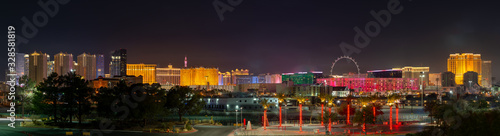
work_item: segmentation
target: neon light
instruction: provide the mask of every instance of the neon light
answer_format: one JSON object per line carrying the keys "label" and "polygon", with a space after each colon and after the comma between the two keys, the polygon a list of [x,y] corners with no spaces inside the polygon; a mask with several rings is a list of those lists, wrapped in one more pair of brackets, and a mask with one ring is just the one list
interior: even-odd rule
{"label": "neon light", "polygon": [[302,132],[302,105],[300,102],[299,106],[300,110],[300,132]]}
{"label": "neon light", "polygon": [[279,121],[280,125],[279,125],[281,128],[282,124],[282,107],[281,104],[279,108],[280,108],[279,114],[279,118],[280,122]]}
{"label": "neon light", "polygon": [[396,124],[399,125],[399,120],[398,122],[399,116],[399,109],[397,105],[396,107]]}
{"label": "neon light", "polygon": [[267,118],[266,114],[267,110],[265,108],[264,112],[263,121],[264,130],[266,130],[266,122]]}
{"label": "neon light", "polygon": [[413,81],[418,81],[418,78],[320,78],[315,81],[319,82],[323,82],[327,83],[329,86],[338,87],[346,87],[346,86],[350,89],[355,89],[357,90],[362,89],[359,91],[366,92],[384,92],[390,90],[398,90],[407,89],[418,90],[418,84]]}
{"label": "neon light", "polygon": [[375,106],[373,106],[373,110],[374,120],[373,118],[375,124],[376,122],[376,110]]}
{"label": "neon light", "polygon": [[388,69],[384,70],[378,70],[366,71],[370,73],[375,72],[380,72],[393,71],[403,71],[400,69]]}
{"label": "neon light", "polygon": [[324,104],[322,102],[321,107],[321,125],[323,126],[324,125],[323,120],[323,111],[324,113],[323,108]]}
{"label": "neon light", "polygon": [[[332,123],[331,122],[331,118],[329,118],[329,130],[331,133],[331,127]],[[331,106],[329,109],[329,115],[330,113],[329,117],[331,117]]]}
{"label": "neon light", "polygon": [[311,71],[311,73],[324,73],[321,71]]}
{"label": "neon light", "polygon": [[393,120],[392,112],[392,104],[390,107],[390,129],[392,133],[392,118]]}
{"label": "neon light", "polygon": [[347,124],[350,124],[350,104],[348,104],[347,107]]}

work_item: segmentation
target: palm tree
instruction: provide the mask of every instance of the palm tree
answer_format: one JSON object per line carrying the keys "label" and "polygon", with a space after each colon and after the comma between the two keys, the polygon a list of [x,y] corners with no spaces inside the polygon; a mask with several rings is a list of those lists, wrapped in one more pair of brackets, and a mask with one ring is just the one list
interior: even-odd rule
{"label": "palm tree", "polygon": [[298,101],[299,105],[299,111],[300,111],[299,115],[300,113],[299,118],[299,122],[300,130],[302,133],[302,123],[303,125],[302,120],[302,105],[305,101],[307,99],[303,96],[297,96],[294,98]]}
{"label": "palm tree", "polygon": [[280,93],[278,94],[277,95],[277,96],[279,104],[279,123],[280,123],[279,125],[281,128],[282,124],[282,105],[285,100],[287,97],[284,93]]}
{"label": "palm tree", "polygon": [[323,106],[324,108],[324,103],[326,99],[327,94],[326,96],[326,94],[321,94],[317,97],[321,100],[321,125],[324,125],[323,120],[323,113],[324,109]]}
{"label": "palm tree", "polygon": [[371,101],[372,103],[372,98],[368,97],[362,97],[358,98],[358,105],[361,107],[359,108],[366,107]]}
{"label": "palm tree", "polygon": [[331,132],[331,123],[332,119],[335,120],[337,119],[338,114],[334,112],[332,113],[330,109],[330,111],[326,109],[322,111],[322,112],[323,117],[322,118],[324,122],[330,122],[330,125],[324,125],[326,130],[330,132]]}
{"label": "palm tree", "polygon": [[264,118],[263,122],[264,130],[266,130],[267,113],[267,110],[270,105],[274,103],[269,102],[269,100],[264,98],[260,101],[260,103],[262,106],[264,110]]}
{"label": "palm tree", "polygon": [[[328,112],[329,110],[329,115],[333,115],[331,114],[332,108],[332,107],[336,107],[336,103],[335,105],[334,101],[336,97],[335,96],[327,95],[326,94],[325,100],[327,101],[329,109]],[[331,118],[329,119],[329,123],[328,127],[330,132],[331,132]]]}
{"label": "palm tree", "polygon": [[376,111],[378,96],[376,95],[372,95],[370,96],[372,107],[373,113],[374,119],[373,119],[375,123],[376,121],[375,122],[376,118]]}
{"label": "palm tree", "polygon": [[347,124],[350,124],[350,113],[351,115],[350,110],[351,100],[353,96],[349,94],[346,99],[347,99]]}
{"label": "palm tree", "polygon": [[392,94],[388,96],[387,97],[387,103],[390,107],[390,121],[389,123],[390,127],[391,132],[392,130],[392,108],[394,104],[395,103],[402,97],[397,94],[393,94],[395,93]]}

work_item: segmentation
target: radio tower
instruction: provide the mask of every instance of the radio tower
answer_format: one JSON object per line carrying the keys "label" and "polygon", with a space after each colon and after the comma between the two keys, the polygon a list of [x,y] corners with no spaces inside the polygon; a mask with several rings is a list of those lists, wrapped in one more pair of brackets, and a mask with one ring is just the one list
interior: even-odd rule
{"label": "radio tower", "polygon": [[184,65],[185,68],[187,68],[187,56],[185,56]]}

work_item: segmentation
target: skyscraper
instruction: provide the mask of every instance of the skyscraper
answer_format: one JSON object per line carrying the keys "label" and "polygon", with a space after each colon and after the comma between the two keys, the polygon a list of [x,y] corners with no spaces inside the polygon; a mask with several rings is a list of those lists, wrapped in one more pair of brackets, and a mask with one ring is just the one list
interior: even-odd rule
{"label": "skyscraper", "polygon": [[105,77],[105,73],[104,68],[105,70],[104,61],[104,55],[102,54],[97,54],[96,57],[96,78],[100,76]]}
{"label": "skyscraper", "polygon": [[16,53],[16,65],[15,63],[16,67],[16,72],[17,76],[21,77],[21,76],[25,75],[25,58],[24,60],[25,55],[28,55],[24,53]]}
{"label": "skyscraper", "polygon": [[48,59],[47,64],[47,76],[48,76],[54,72],[54,63],[55,65],[54,61],[49,61],[49,57]]}
{"label": "skyscraper", "polygon": [[54,72],[58,74],[59,75],[65,75],[75,69],[73,67],[74,65],[73,60],[73,56],[72,54],[62,53],[63,52],[56,54],[54,57]]}
{"label": "skyscraper", "polygon": [[120,49],[111,52],[111,61],[109,65],[110,71],[109,70],[110,74],[111,77],[118,76],[126,76],[127,72],[127,53],[126,49]]}
{"label": "skyscraper", "polygon": [[[22,76],[27,75],[25,72],[26,66],[25,66],[26,64],[24,56],[28,54],[22,53],[16,53],[15,58],[16,61],[15,62],[16,79],[16,85],[18,85],[19,81],[19,80]],[[6,74],[10,74],[10,71],[8,70],[6,70]],[[6,81],[10,80],[7,78],[10,78],[6,76]]]}
{"label": "skyscraper", "polygon": [[[482,74],[481,70],[482,64],[481,55],[479,54],[467,53],[463,53],[461,54],[458,53],[454,54],[450,54],[450,55],[447,61],[447,65],[448,71],[454,72],[455,76],[455,81],[457,85],[462,85],[463,83],[463,76],[466,72],[471,71],[475,72],[478,74],[478,78],[482,80]],[[479,84],[481,84],[481,80],[479,80]]]}
{"label": "skyscraper", "polygon": [[482,74],[481,74],[482,76],[482,86],[485,87],[489,88],[492,87],[491,66],[491,61],[483,61],[482,64],[482,72],[481,70]]}
{"label": "skyscraper", "polygon": [[92,80],[96,78],[96,56],[94,55],[84,53],[78,56],[77,55],[77,60],[78,64],[77,68],[76,73],[80,75],[85,79],[88,80]]}
{"label": "skyscraper", "polygon": [[127,71],[126,75],[130,75],[137,76],[137,77],[142,76],[143,78],[143,83],[151,84],[156,83],[156,64],[146,64],[140,63],[142,64],[127,64]]}
{"label": "skyscraper", "polygon": [[455,74],[451,72],[447,71],[449,72],[445,72],[441,73],[441,86],[444,87],[454,87],[456,85],[455,78]]}
{"label": "skyscraper", "polygon": [[54,61],[51,61],[50,56],[51,55],[47,55],[47,76],[51,75],[50,74],[54,72],[54,63],[55,65]]}
{"label": "skyscraper", "polygon": [[24,69],[24,73],[25,75],[29,75],[29,54],[25,54],[24,57],[24,64],[25,62]]}
{"label": "skyscraper", "polygon": [[29,70],[30,70],[29,74],[29,78],[35,81],[37,84],[43,81],[43,79],[47,77],[47,54],[39,52],[40,53],[35,52],[29,55]]}
{"label": "skyscraper", "polygon": [[465,87],[470,87],[475,85],[478,84],[478,79],[479,81],[478,74],[477,72],[469,71],[465,73],[464,72],[463,79],[463,85],[467,86]]}

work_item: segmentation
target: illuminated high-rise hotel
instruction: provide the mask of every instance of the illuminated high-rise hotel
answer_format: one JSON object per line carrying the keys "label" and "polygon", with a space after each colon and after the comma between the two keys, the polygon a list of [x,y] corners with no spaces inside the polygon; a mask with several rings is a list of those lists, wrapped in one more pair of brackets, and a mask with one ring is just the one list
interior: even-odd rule
{"label": "illuminated high-rise hotel", "polygon": [[201,67],[197,68],[193,68],[181,69],[181,75],[180,73],[181,81],[180,85],[182,86],[201,85],[218,85],[219,70],[215,68],[208,68]]}
{"label": "illuminated high-rise hotel", "polygon": [[118,76],[126,76],[127,74],[127,50],[125,49],[121,49],[111,52],[111,61],[109,65],[109,69],[110,75],[111,77]]}
{"label": "illuminated high-rise hotel", "polygon": [[143,78],[143,83],[151,84],[156,83],[156,64],[146,64],[140,63],[142,64],[127,64],[127,70],[126,75],[130,75],[137,76],[137,77],[142,76]]}
{"label": "illuminated high-rise hotel", "polygon": [[35,52],[29,55],[29,70],[30,70],[29,74],[29,78],[35,81],[37,84],[43,81],[43,79],[47,77],[47,54],[43,53],[40,52],[40,53]]}
{"label": "illuminated high-rise hotel", "polygon": [[492,87],[492,81],[491,77],[492,79],[491,70],[491,61],[483,61],[482,64],[482,86],[485,87],[489,88]]}
{"label": "illuminated high-rise hotel", "polygon": [[26,57],[24,56],[28,54],[22,53],[16,53],[15,57],[16,56],[15,60],[16,58],[16,73],[18,76],[19,77],[23,76],[24,74],[25,76],[25,66],[26,68],[25,64],[26,65],[24,57]]}
{"label": "illuminated high-rise hotel", "polygon": [[104,63],[104,55],[102,54],[97,54],[96,57],[96,78],[98,78],[100,76],[105,77],[105,73],[104,68],[105,68]]}
{"label": "illuminated high-rise hotel", "polygon": [[[455,74],[455,81],[457,85],[462,85],[463,83],[463,76],[466,72],[471,71],[476,72],[478,75],[478,79],[482,79],[482,64],[481,55],[479,54],[467,53],[463,53],[461,54],[458,53],[454,54],[450,54],[450,55],[447,61],[447,70]],[[481,85],[481,80],[479,80],[479,84]]]}
{"label": "illuminated high-rise hotel", "polygon": [[91,80],[96,79],[96,56],[94,55],[84,53],[78,56],[77,55],[77,60],[78,64],[77,68],[76,73],[83,77],[83,78],[87,80]]}
{"label": "illuminated high-rise hotel", "polygon": [[55,55],[54,56],[54,72],[58,74],[59,75],[65,75],[73,70],[74,70],[73,65],[74,67],[73,56],[72,54],[62,53],[62,52]]}

